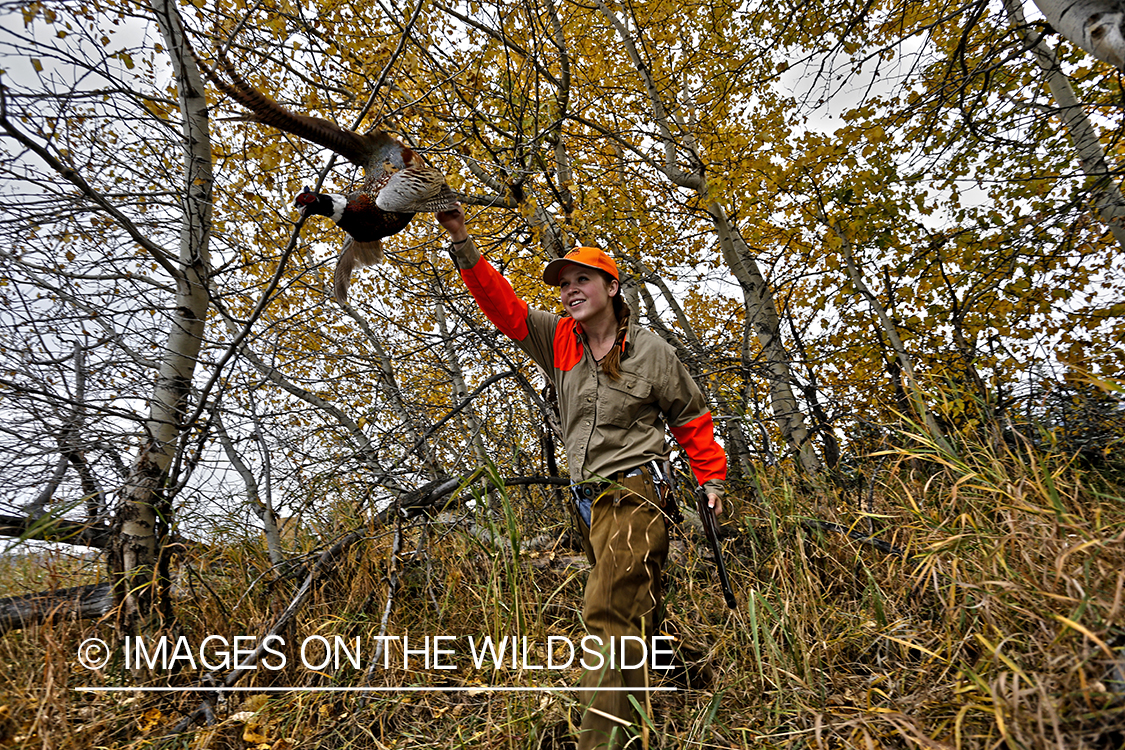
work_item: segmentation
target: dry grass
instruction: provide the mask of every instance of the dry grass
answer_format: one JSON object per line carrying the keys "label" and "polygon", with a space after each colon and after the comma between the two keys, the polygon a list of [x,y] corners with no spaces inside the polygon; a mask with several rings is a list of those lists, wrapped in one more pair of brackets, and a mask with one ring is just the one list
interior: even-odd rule
{"label": "dry grass", "polygon": [[[1125,744],[1125,499],[1121,485],[1062,457],[976,445],[950,457],[922,438],[884,459],[873,490],[874,512],[862,512],[835,492],[801,489],[782,471],[762,474],[760,503],[740,502],[727,554],[741,605],[736,613],[725,609],[709,564],[693,543],[669,573],[667,629],[714,669],[714,682],[706,688],[654,695],[651,746],[669,748],[1090,748],[1116,750]],[[572,693],[518,694],[473,692],[474,684],[572,686],[576,671],[452,670],[377,670],[369,684],[363,668],[311,673],[292,660],[284,671],[256,671],[240,685],[358,686],[366,684],[464,687],[456,692],[399,694],[238,694],[216,708],[217,725],[169,738],[166,733],[199,699],[181,696],[78,693],[74,686],[134,684],[118,661],[94,675],[74,663],[77,643],[94,634],[110,640],[109,627],[86,623],[49,626],[0,637],[0,746],[27,748],[105,747],[132,748],[562,748],[576,712]],[[406,529],[391,635],[518,635],[542,643],[552,634],[580,638],[581,571],[561,566],[533,566],[504,547],[435,525],[423,539],[420,527]],[[208,567],[177,606],[176,632],[197,643],[206,634],[243,635],[262,633],[291,597],[296,579],[268,582],[264,550],[244,545]],[[293,644],[312,634],[370,638],[379,632],[391,564],[389,531],[372,532],[318,588],[286,638]],[[809,531],[800,521],[814,516],[875,534],[906,551],[892,556],[838,533]],[[522,533],[516,512],[524,497],[504,495],[492,523],[502,540]],[[196,674],[153,677],[153,684],[192,685]]]}

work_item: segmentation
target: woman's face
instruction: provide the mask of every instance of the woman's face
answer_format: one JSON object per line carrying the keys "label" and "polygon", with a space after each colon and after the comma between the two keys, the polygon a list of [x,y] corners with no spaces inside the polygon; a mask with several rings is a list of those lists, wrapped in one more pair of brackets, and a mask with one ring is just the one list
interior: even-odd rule
{"label": "woman's face", "polygon": [[586,267],[571,263],[565,266],[559,275],[560,287],[560,299],[564,309],[579,323],[588,323],[605,316],[615,321],[612,305],[612,298],[618,291],[619,286],[616,280],[608,279],[602,273]]}

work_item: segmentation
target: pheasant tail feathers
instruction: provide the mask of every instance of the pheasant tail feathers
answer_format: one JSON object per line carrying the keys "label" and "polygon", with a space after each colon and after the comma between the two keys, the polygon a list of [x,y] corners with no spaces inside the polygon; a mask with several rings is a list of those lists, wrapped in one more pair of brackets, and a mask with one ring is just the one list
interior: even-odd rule
{"label": "pheasant tail feathers", "polygon": [[334,274],[334,281],[333,290],[335,298],[341,303],[346,303],[352,272],[357,268],[361,268],[383,261],[382,240],[376,240],[369,242],[358,242],[348,237],[338,261]]}
{"label": "pheasant tail feathers", "polygon": [[358,166],[366,166],[372,145],[364,136],[343,128],[325,119],[297,114],[284,107],[267,95],[257,90],[242,77],[224,55],[219,58],[220,67],[229,78],[230,83],[223,80],[205,65],[200,65],[204,72],[216,87],[252,112],[251,119],[282,131],[287,132],[336,152]]}

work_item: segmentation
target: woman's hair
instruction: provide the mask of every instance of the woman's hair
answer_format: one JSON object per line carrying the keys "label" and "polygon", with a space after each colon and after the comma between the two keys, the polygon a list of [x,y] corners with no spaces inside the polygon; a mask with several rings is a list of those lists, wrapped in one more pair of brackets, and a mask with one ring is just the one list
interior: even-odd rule
{"label": "woman's hair", "polygon": [[[603,371],[609,379],[615,381],[619,380],[621,375],[620,366],[621,356],[631,312],[623,297],[623,291],[620,284],[617,292],[612,298],[613,311],[617,322],[617,329],[614,343],[608,354],[603,359],[601,365]],[[604,272],[600,272],[609,280],[615,280]]]}

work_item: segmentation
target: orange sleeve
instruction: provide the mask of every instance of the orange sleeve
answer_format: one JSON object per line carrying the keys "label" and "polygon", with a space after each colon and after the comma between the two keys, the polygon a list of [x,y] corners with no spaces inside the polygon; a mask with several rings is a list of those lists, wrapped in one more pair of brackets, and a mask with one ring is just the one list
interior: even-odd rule
{"label": "orange sleeve", "polygon": [[695,477],[701,486],[707,482],[714,480],[722,482],[726,479],[727,461],[725,452],[714,439],[714,427],[711,413],[709,411],[679,427],[670,427],[671,432],[688,457]]}
{"label": "orange sleeve", "polygon": [[510,283],[482,256],[470,269],[461,269],[462,279],[485,315],[504,335],[516,341],[522,341],[528,337],[528,305],[515,294]]}

